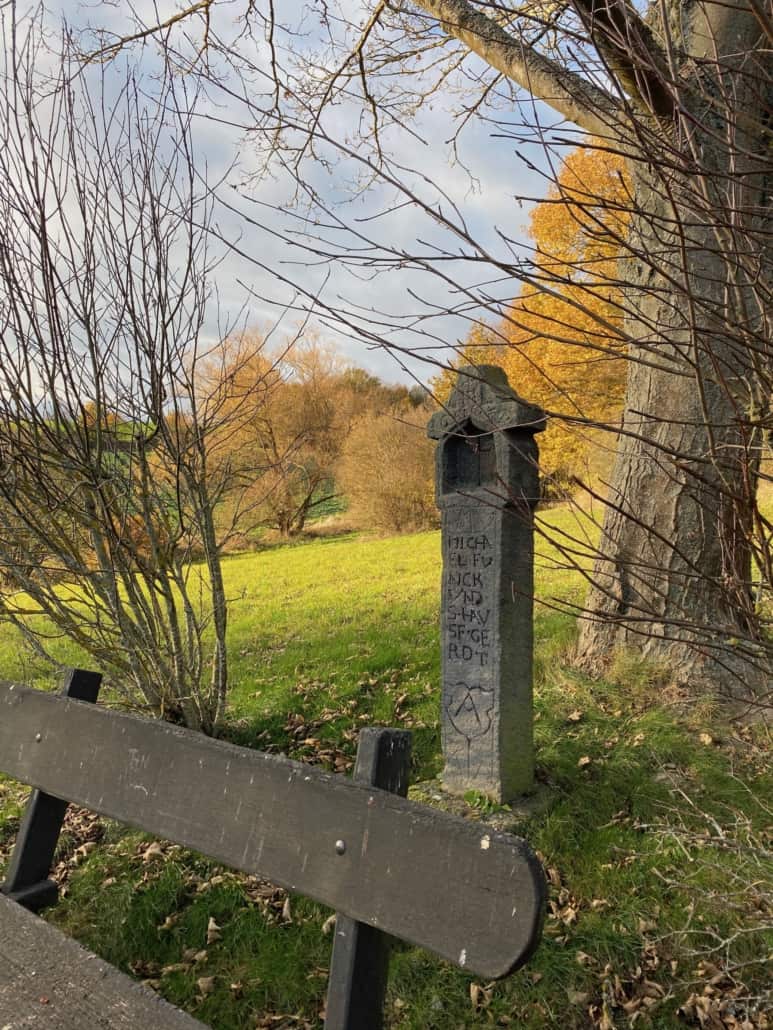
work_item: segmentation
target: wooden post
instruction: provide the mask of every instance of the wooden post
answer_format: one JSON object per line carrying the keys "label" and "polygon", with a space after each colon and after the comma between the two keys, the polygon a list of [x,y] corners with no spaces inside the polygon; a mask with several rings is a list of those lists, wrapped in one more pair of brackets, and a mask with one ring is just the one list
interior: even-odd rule
{"label": "wooden post", "polygon": [[[339,913],[336,917],[335,936],[330,966],[325,1023],[325,1030],[381,1030],[383,1023],[383,1009],[386,990],[391,939],[388,935],[371,926],[354,920]],[[373,786],[406,797],[410,764],[411,734],[405,731],[371,728],[360,731],[354,781]]]}
{"label": "wooden post", "polygon": [[[0,886],[0,891],[33,912],[55,903],[58,898],[58,886],[48,878],[65,815],[68,802],[36,789],[31,792],[8,867],[6,879]],[[63,696],[92,703],[96,701],[102,678],[100,673],[75,668],[68,672],[61,692]]]}

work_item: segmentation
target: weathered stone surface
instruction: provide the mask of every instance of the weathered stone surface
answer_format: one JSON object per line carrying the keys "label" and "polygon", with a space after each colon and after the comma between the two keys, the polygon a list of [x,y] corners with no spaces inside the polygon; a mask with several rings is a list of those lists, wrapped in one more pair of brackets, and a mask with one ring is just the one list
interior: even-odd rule
{"label": "weathered stone surface", "polygon": [[509,384],[505,371],[496,366],[482,365],[460,375],[446,406],[431,416],[428,425],[429,438],[439,440],[463,427],[469,420],[481,433],[514,428],[527,429],[533,433],[544,430],[546,420],[543,410],[519,397]]}
{"label": "weathered stone surface", "polygon": [[530,790],[533,780],[532,654],[533,650],[533,510],[538,498],[538,451],[533,434],[545,428],[544,412],[515,395],[501,369],[481,365],[471,376],[461,376],[445,410],[432,417],[428,433],[439,441],[436,457],[437,502],[442,512],[443,581],[441,615],[443,784],[451,792],[479,791],[502,803]]}

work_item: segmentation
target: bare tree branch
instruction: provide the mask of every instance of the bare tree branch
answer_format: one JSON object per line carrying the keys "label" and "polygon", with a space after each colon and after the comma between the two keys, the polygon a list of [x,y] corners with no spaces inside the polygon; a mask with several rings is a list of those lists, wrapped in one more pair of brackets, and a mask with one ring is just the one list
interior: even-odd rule
{"label": "bare tree branch", "polygon": [[513,37],[492,19],[474,8],[467,0],[415,0],[417,6],[438,20],[444,32],[463,43],[488,64],[531,94],[541,99],[569,121],[594,134],[605,136],[622,115],[622,109],[615,98],[579,75],[540,53],[533,47]]}
{"label": "bare tree branch", "polygon": [[600,54],[604,57],[610,70],[626,90],[649,111],[660,117],[671,118],[674,112],[674,94],[667,59],[649,26],[645,24],[627,0],[572,0],[573,5]]}

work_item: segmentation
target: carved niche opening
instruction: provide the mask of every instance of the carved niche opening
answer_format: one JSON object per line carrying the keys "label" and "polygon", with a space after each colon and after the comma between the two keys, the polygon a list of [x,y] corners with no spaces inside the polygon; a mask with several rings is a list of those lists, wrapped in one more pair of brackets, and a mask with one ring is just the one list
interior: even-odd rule
{"label": "carved niche opening", "polygon": [[495,442],[493,433],[481,433],[469,422],[463,429],[448,438],[445,443],[442,490],[443,494],[496,486],[497,476]]}

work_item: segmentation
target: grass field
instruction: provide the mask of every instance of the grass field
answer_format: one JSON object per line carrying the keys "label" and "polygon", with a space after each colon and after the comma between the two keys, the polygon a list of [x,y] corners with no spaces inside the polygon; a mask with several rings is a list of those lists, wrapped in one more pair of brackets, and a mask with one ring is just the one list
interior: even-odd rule
{"label": "grass field", "polygon": [[[570,669],[566,658],[575,633],[572,619],[548,607],[536,606],[536,731],[538,772],[547,807],[518,827],[543,857],[552,889],[544,942],[528,967],[502,983],[483,984],[415,949],[398,947],[393,960],[387,1011],[389,1026],[415,1029],[498,1026],[574,1028],[643,1026],[764,1027],[771,999],[766,974],[773,949],[771,901],[771,777],[765,729],[723,723],[708,704],[677,705],[656,675],[630,655],[619,656],[607,681],[593,683]],[[227,735],[241,744],[275,750],[343,772],[350,769],[361,724],[408,726],[415,733],[413,780],[427,780],[439,774],[438,687],[439,534],[429,533],[390,539],[333,538],[229,558],[225,567],[229,594],[232,696]],[[63,837],[57,874],[65,884],[64,899],[48,916],[110,961],[157,986],[164,995],[220,1030],[251,1027],[319,1027],[331,940],[323,908],[250,878],[237,876],[197,857],[75,810]],[[0,632],[0,674],[47,687],[51,672],[7,630]],[[555,552],[542,548],[536,592],[543,601],[581,599],[582,578],[557,566]],[[23,790],[8,780],[0,782],[0,863],[16,832]],[[571,515],[558,509],[543,516],[558,530],[572,531]],[[60,660],[74,664],[83,658],[58,641]],[[471,798],[470,817],[486,815],[486,802]]]}

